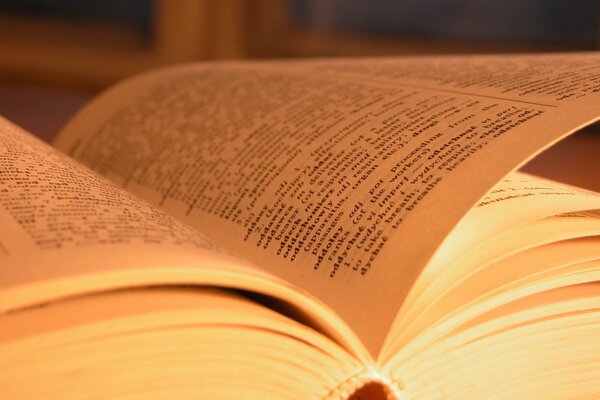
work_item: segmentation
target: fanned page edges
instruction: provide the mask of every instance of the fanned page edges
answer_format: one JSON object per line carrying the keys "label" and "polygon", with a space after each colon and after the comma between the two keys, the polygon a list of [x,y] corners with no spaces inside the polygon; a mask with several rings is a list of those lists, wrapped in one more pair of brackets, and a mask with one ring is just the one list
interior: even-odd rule
{"label": "fanned page edges", "polygon": [[600,65],[599,54],[441,57],[286,62],[201,64],[172,68],[129,79],[98,98],[72,120],[56,140],[56,146],[105,176],[201,230],[216,241],[320,298],[341,316],[353,329],[376,358],[391,324],[419,273],[458,221],[495,184],[530,157],[566,135],[598,119],[600,98],[593,79]]}
{"label": "fanned page edges", "polygon": [[200,392],[203,398],[235,399],[242,398],[324,398],[334,386],[363,370],[365,366],[326,337],[281,314],[234,292],[220,288],[178,287],[155,287],[123,289],[61,300],[40,308],[34,308],[7,315],[0,315],[0,324],[9,328],[0,331],[0,385],[6,398],[83,398],[92,394],[99,398],[119,398],[126,392],[154,398],[166,392],[170,398],[195,398]]}
{"label": "fanned page edges", "polygon": [[[568,398],[596,398],[600,390],[598,384],[600,345],[597,338],[600,327],[600,298],[598,294],[599,282],[579,287],[575,285],[523,299],[518,303],[509,304],[503,309],[494,310],[494,315],[487,315],[466,328],[432,344],[416,358],[407,361],[391,375],[401,377],[406,383],[410,399],[487,398],[511,399],[522,398],[563,399]],[[573,292],[574,296],[565,295],[565,291]]]}
{"label": "fanned page edges", "polygon": [[555,242],[562,242],[573,239],[600,235],[600,221],[597,211],[585,211],[600,209],[600,195],[595,193],[522,173],[513,173],[497,185],[465,216],[440,247],[413,287],[390,331],[386,345],[379,361],[384,363],[399,352],[409,341],[423,331],[413,327],[415,320],[421,319],[444,303],[439,297],[450,290],[461,280],[465,280],[482,269],[487,265],[520,252],[531,251],[535,248]]}

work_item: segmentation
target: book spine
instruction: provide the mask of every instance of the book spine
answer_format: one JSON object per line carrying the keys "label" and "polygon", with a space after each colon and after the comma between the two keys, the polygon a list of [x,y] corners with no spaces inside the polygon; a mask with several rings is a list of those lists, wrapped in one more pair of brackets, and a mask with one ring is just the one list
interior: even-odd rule
{"label": "book spine", "polygon": [[404,400],[408,398],[400,384],[395,383],[375,370],[367,370],[358,374],[354,375],[342,382],[325,396],[324,400],[336,400],[345,399],[356,400],[366,399],[379,400]]}

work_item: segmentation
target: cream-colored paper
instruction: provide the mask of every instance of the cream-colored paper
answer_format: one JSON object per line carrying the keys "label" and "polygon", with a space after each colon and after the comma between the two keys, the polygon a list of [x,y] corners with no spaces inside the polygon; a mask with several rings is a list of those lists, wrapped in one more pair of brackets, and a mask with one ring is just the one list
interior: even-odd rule
{"label": "cream-colored paper", "polygon": [[69,124],[55,143],[60,149],[121,185],[195,227],[219,243],[319,297],[340,314],[376,355],[388,328],[417,276],[450,230],[476,201],[506,174],[555,141],[598,118],[600,56],[596,54],[543,56],[461,57],[266,63],[262,64],[242,63],[177,67],[128,80],[99,98]]}
{"label": "cream-colored paper", "polygon": [[333,339],[366,364],[373,362],[356,336],[334,312],[301,290],[221,248],[205,236],[59,153],[54,149],[6,121],[0,118],[0,287],[0,313],[12,312],[69,297],[75,297],[98,292],[145,286],[212,286],[251,291],[278,299],[286,309],[300,318],[303,323]]}

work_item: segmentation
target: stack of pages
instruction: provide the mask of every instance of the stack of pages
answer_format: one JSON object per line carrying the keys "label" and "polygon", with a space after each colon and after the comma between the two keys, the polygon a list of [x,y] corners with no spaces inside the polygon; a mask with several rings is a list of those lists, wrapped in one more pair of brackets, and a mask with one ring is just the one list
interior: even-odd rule
{"label": "stack of pages", "polygon": [[552,143],[600,118],[600,54],[596,54],[540,55],[212,63],[178,66],[134,77],[101,94],[69,122],[51,147],[7,121],[0,122],[0,397],[8,399],[258,398],[337,399],[341,398],[438,399],[595,398],[600,392],[600,195],[516,171],[521,165]]}

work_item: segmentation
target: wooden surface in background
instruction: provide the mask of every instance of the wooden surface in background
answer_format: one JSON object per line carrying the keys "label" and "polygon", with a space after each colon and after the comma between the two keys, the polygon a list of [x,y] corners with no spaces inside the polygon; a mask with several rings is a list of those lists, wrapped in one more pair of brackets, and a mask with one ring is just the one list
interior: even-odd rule
{"label": "wooden surface in background", "polygon": [[220,55],[225,56],[234,51],[240,39],[236,35],[241,25],[239,5],[246,3],[242,0],[229,0],[216,2],[212,0],[155,0],[151,34],[146,38],[133,28],[116,24],[50,18],[46,19],[19,15],[0,15],[0,77],[4,81],[41,83],[57,86],[98,90],[135,73],[162,65],[201,59],[214,58],[216,34],[225,35],[221,40]]}
{"label": "wooden surface in background", "polygon": [[531,43],[520,41],[483,41],[401,34],[380,34],[357,31],[340,31],[312,26],[303,26],[294,19],[294,2],[290,0],[154,0],[154,11],[151,17],[151,33],[145,36],[133,28],[116,24],[64,19],[41,19],[34,16],[0,15],[0,77],[5,81],[33,82],[58,86],[98,90],[134,73],[164,65],[199,60],[260,58],[406,55],[570,51],[594,49],[593,45],[581,43]]}

